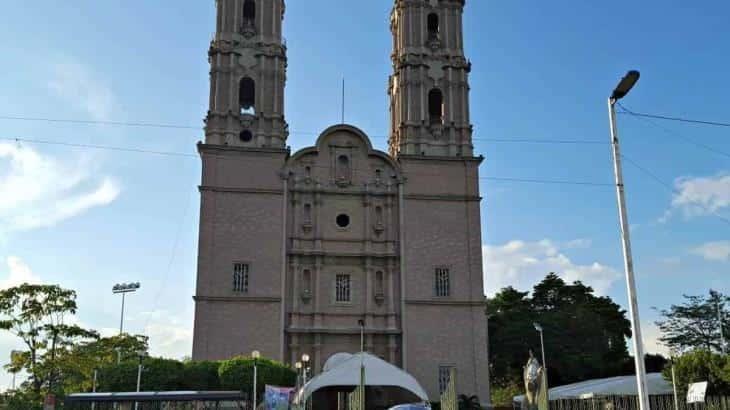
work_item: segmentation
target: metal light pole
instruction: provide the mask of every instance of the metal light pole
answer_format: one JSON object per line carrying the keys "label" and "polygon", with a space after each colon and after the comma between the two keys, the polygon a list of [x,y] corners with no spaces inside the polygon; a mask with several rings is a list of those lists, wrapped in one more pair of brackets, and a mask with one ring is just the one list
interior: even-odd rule
{"label": "metal light pole", "polygon": [[535,322],[534,321],[533,325],[535,329],[539,332],[540,336],[541,347],[542,359],[542,364],[544,371],[546,375],[546,381],[547,379],[547,366],[545,358],[544,340],[543,335],[543,329],[539,323]]}
{"label": "metal light pole", "polygon": [[[143,360],[146,355],[146,351],[138,351],[138,355],[139,361],[138,368],[137,381],[136,392],[139,393],[140,391],[141,383],[141,379],[143,367]],[[138,410],[138,402],[135,402],[135,410]]]}
{"label": "metal light pole", "polygon": [[616,102],[626,96],[639,79],[640,72],[632,70],[623,77],[608,99],[608,106],[610,125],[610,134],[613,157],[617,198],[619,213],[627,288],[632,331],[632,340],[634,349],[640,410],[649,410],[648,393],[646,385],[646,376],[644,360],[643,340],[641,333],[637,299],[630,240],[630,233],[626,205],[617,127],[615,107]]}
{"label": "metal light pole", "polygon": [[675,410],[679,410],[679,403],[677,390],[676,385],[676,381],[674,361],[674,356],[675,356],[673,351],[670,351],[671,374],[672,378],[673,395],[674,403],[674,408]]}
{"label": "metal light pole", "polygon": [[257,407],[257,360],[258,360],[260,356],[260,352],[256,350],[254,350],[251,355],[253,359],[254,366],[253,383],[253,409],[255,410]]}
{"label": "metal light pole", "polygon": [[[302,368],[303,372],[303,386],[306,385],[307,381],[307,370],[309,365],[310,357],[308,354],[303,354],[301,358],[303,364]],[[304,403],[304,409],[308,408],[307,407],[307,399],[305,399],[303,405]]]}
{"label": "metal light pole", "polygon": [[308,354],[303,354],[301,358],[303,365],[303,383],[306,384],[307,380],[307,370],[309,365],[310,357]]}
{"label": "metal light pole", "polygon": [[[96,393],[97,385],[97,369],[94,369],[93,375],[92,392],[92,393]],[[91,410],[95,410],[95,402],[92,402],[91,406]]]}
{"label": "metal light pole", "polygon": [[364,320],[361,319],[357,321],[360,328],[360,352],[363,353],[364,351],[364,328],[365,324]]}
{"label": "metal light pole", "polygon": [[300,385],[301,380],[301,375],[300,373],[302,369],[302,362],[298,361],[295,363],[295,367],[297,375],[297,390],[299,390],[299,387],[304,385]]}
{"label": "metal light pole", "polygon": [[723,331],[723,317],[722,310],[720,305],[719,298],[718,299],[717,305],[718,317],[719,324],[720,338],[720,349],[723,355],[726,353],[725,345],[725,341]]}
{"label": "metal light pole", "polygon": [[120,321],[120,329],[119,334],[121,335],[123,332],[124,310],[125,304],[125,297],[126,293],[134,292],[138,290],[141,286],[139,282],[134,283],[124,284],[117,284],[113,286],[112,291],[115,294],[122,294],[121,316]]}

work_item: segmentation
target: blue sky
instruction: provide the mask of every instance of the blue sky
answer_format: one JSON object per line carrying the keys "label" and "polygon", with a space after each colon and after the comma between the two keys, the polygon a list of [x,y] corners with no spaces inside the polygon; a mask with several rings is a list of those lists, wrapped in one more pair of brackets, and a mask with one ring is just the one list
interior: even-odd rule
{"label": "blue sky", "polygon": [[[642,79],[623,103],[632,110],[730,122],[727,107],[730,3],[715,0],[696,5],[678,1],[612,2],[521,2],[469,0],[464,21],[467,53],[473,64],[471,96],[476,151],[487,158],[480,172],[486,177],[612,182],[605,99],[627,69],[641,69]],[[189,354],[195,277],[200,165],[198,159],[0,140],[0,287],[27,280],[57,283],[79,291],[79,322],[111,334],[118,325],[120,300],[110,292],[116,282],[141,281],[142,289],[128,299],[127,330],[150,334],[153,353],[176,357]],[[201,127],[208,97],[207,47],[214,28],[214,1],[76,1],[73,6],[55,1],[15,2],[5,5],[0,25],[3,95],[0,116],[163,123]],[[664,129],[624,114],[618,116],[624,154],[674,188],[673,193],[630,164],[624,164],[641,311],[647,348],[656,350],[653,306],[661,308],[680,301],[682,293],[701,294],[711,287],[730,294],[730,225],[711,214],[730,217],[730,153],[729,129],[661,122]],[[487,290],[511,284],[525,290],[552,269],[570,280],[580,279],[623,304],[625,299],[615,195],[612,187],[540,184],[482,180],[482,220]],[[347,77],[347,122],[364,129],[378,148],[385,149],[388,119],[386,90],[391,42],[387,21],[392,1],[289,0],[284,26],[290,54],[285,112],[292,131],[289,143],[295,150],[312,144],[318,132],[339,121],[340,78]],[[203,130],[74,124],[0,119],[0,138],[21,138],[193,153]],[[497,142],[493,139],[590,140],[601,144],[536,144]],[[11,337],[1,335],[0,355],[15,345]],[[10,378],[3,374],[0,386],[7,387]]]}

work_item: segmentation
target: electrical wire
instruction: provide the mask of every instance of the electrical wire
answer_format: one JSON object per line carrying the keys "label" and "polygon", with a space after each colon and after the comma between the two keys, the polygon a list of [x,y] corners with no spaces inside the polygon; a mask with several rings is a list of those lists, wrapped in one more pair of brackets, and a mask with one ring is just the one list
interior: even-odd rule
{"label": "electrical wire", "polygon": [[[664,181],[654,173],[646,168],[639,164],[635,161],[623,154],[621,154],[621,158],[634,167],[648,176],[653,180],[673,194],[677,193],[676,189],[668,183]],[[710,211],[711,214],[729,225],[730,225],[730,219],[723,216],[714,211]]]}
{"label": "electrical wire", "polygon": [[663,126],[647,118],[640,116],[635,115],[628,111],[625,112],[639,120],[649,124],[661,130],[668,135],[680,140],[684,141],[684,142],[702,149],[715,154],[730,158],[730,153],[726,152],[705,144],[698,142],[679,133]]}
{"label": "electrical wire", "polygon": [[[195,126],[176,124],[171,124],[140,122],[106,121],[71,119],[61,119],[41,117],[5,116],[0,116],[0,120],[35,121],[43,122],[62,123],[90,125],[111,125],[116,126],[139,127],[161,128],[202,130],[203,126]],[[517,138],[513,139],[499,138],[483,138],[475,137],[471,141],[480,141],[502,143],[519,143],[542,144],[608,144],[607,142],[592,140],[583,140],[577,139],[573,140]],[[296,135],[319,136],[320,132],[292,130],[289,134]],[[389,139],[388,135],[379,134],[367,136],[372,139]]]}
{"label": "electrical wire", "polygon": [[633,111],[629,109],[624,106],[619,102],[617,102],[617,105],[624,110],[625,113],[635,116],[649,118],[689,123],[705,125],[724,127],[730,127],[730,123],[710,121],[698,120],[691,119],[679,117],[675,117],[653,114],[641,113]]}
{"label": "electrical wire", "polygon": [[[104,150],[169,156],[176,157],[195,158],[199,158],[199,155],[191,153],[159,151],[134,148],[74,143],[46,140],[39,140],[30,138],[12,137],[0,137],[0,140],[51,145],[56,145],[75,148]],[[556,180],[546,179],[522,178],[499,177],[489,176],[481,176],[478,180],[487,180],[507,182],[569,185],[596,186],[613,186],[613,184],[588,181]],[[440,176],[439,174],[429,173],[408,173],[411,175],[417,175],[435,177]],[[217,157],[224,158],[226,156],[219,155],[213,155]],[[318,166],[313,167],[326,168],[330,167]],[[359,170],[355,169],[356,171],[366,172],[363,170]]]}

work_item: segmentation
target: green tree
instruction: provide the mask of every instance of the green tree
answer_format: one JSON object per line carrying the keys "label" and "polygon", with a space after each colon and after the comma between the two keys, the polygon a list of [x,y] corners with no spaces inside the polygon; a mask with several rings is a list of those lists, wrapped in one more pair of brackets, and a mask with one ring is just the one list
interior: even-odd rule
{"label": "green tree", "polygon": [[675,351],[684,352],[696,349],[701,349],[718,352],[722,351],[720,344],[720,316],[722,316],[722,326],[727,348],[730,341],[730,311],[726,310],[726,306],[730,304],[730,297],[711,289],[707,297],[700,295],[696,296],[684,295],[685,303],[678,305],[671,305],[668,310],[661,310],[660,313],[664,320],[656,322],[663,334],[659,340]]}
{"label": "green tree", "polygon": [[[730,395],[730,356],[714,353],[707,350],[695,350],[674,358],[674,365],[677,389],[684,395],[688,388],[689,384],[699,382],[708,381],[708,395]],[[665,379],[671,382],[672,378],[671,373],[671,367],[667,366],[663,371],[663,375]]]}
{"label": "green tree", "polygon": [[[246,392],[251,392],[253,387],[253,359],[246,357],[238,357],[226,361],[222,361],[219,368],[219,372],[221,387],[227,390],[238,390]],[[264,388],[266,384],[287,387],[285,386],[293,387],[296,382],[296,372],[291,368],[279,362],[263,358],[257,359],[257,399],[263,399]]]}
{"label": "green tree", "polygon": [[522,292],[510,287],[504,289],[486,302],[489,316],[490,355],[491,372],[496,376],[494,382],[499,387],[522,385],[522,368],[527,360],[528,350],[533,350],[540,357],[540,340],[532,322],[539,322],[544,330],[544,340],[547,359],[549,381],[552,386],[592,378],[621,375],[623,363],[629,358],[625,338],[631,336],[630,324],[623,309],[609,298],[594,295],[592,288],[579,282],[568,284],[555,274],[550,272],[541,282],[534,286],[531,298],[528,292]]}
{"label": "green tree", "polygon": [[183,372],[183,390],[213,391],[222,389],[218,372],[220,366],[219,362],[201,361],[187,361],[183,363],[184,367]]}
{"label": "green tree", "polygon": [[143,336],[134,336],[125,334],[80,343],[64,351],[59,355],[58,364],[59,371],[62,376],[61,384],[64,392],[82,392],[91,391],[93,383],[93,376],[94,370],[99,370],[105,367],[116,365],[118,360],[122,361],[137,360],[139,352],[147,353],[148,347],[147,338]]}
{"label": "green tree", "polygon": [[458,410],[481,410],[481,407],[478,396],[474,395],[470,395],[460,394],[458,397]]}
{"label": "green tree", "polygon": [[63,376],[59,368],[59,358],[64,351],[81,342],[98,338],[98,334],[94,331],[84,329],[67,323],[69,317],[75,314],[77,309],[75,292],[55,285],[36,285],[25,284],[0,291],[0,329],[7,331],[21,339],[26,348],[19,361],[10,364],[14,368],[20,367],[29,374],[29,388],[39,401],[44,391],[55,392]]}

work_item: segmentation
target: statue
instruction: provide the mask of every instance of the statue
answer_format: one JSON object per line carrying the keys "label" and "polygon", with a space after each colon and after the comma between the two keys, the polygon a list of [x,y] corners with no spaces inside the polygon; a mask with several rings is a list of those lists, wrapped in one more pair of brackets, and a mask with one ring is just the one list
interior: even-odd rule
{"label": "statue", "polygon": [[523,403],[523,409],[530,410],[548,410],[547,389],[544,368],[534,356],[533,352],[530,349],[528,361],[523,370],[523,376],[526,390],[525,399]]}

